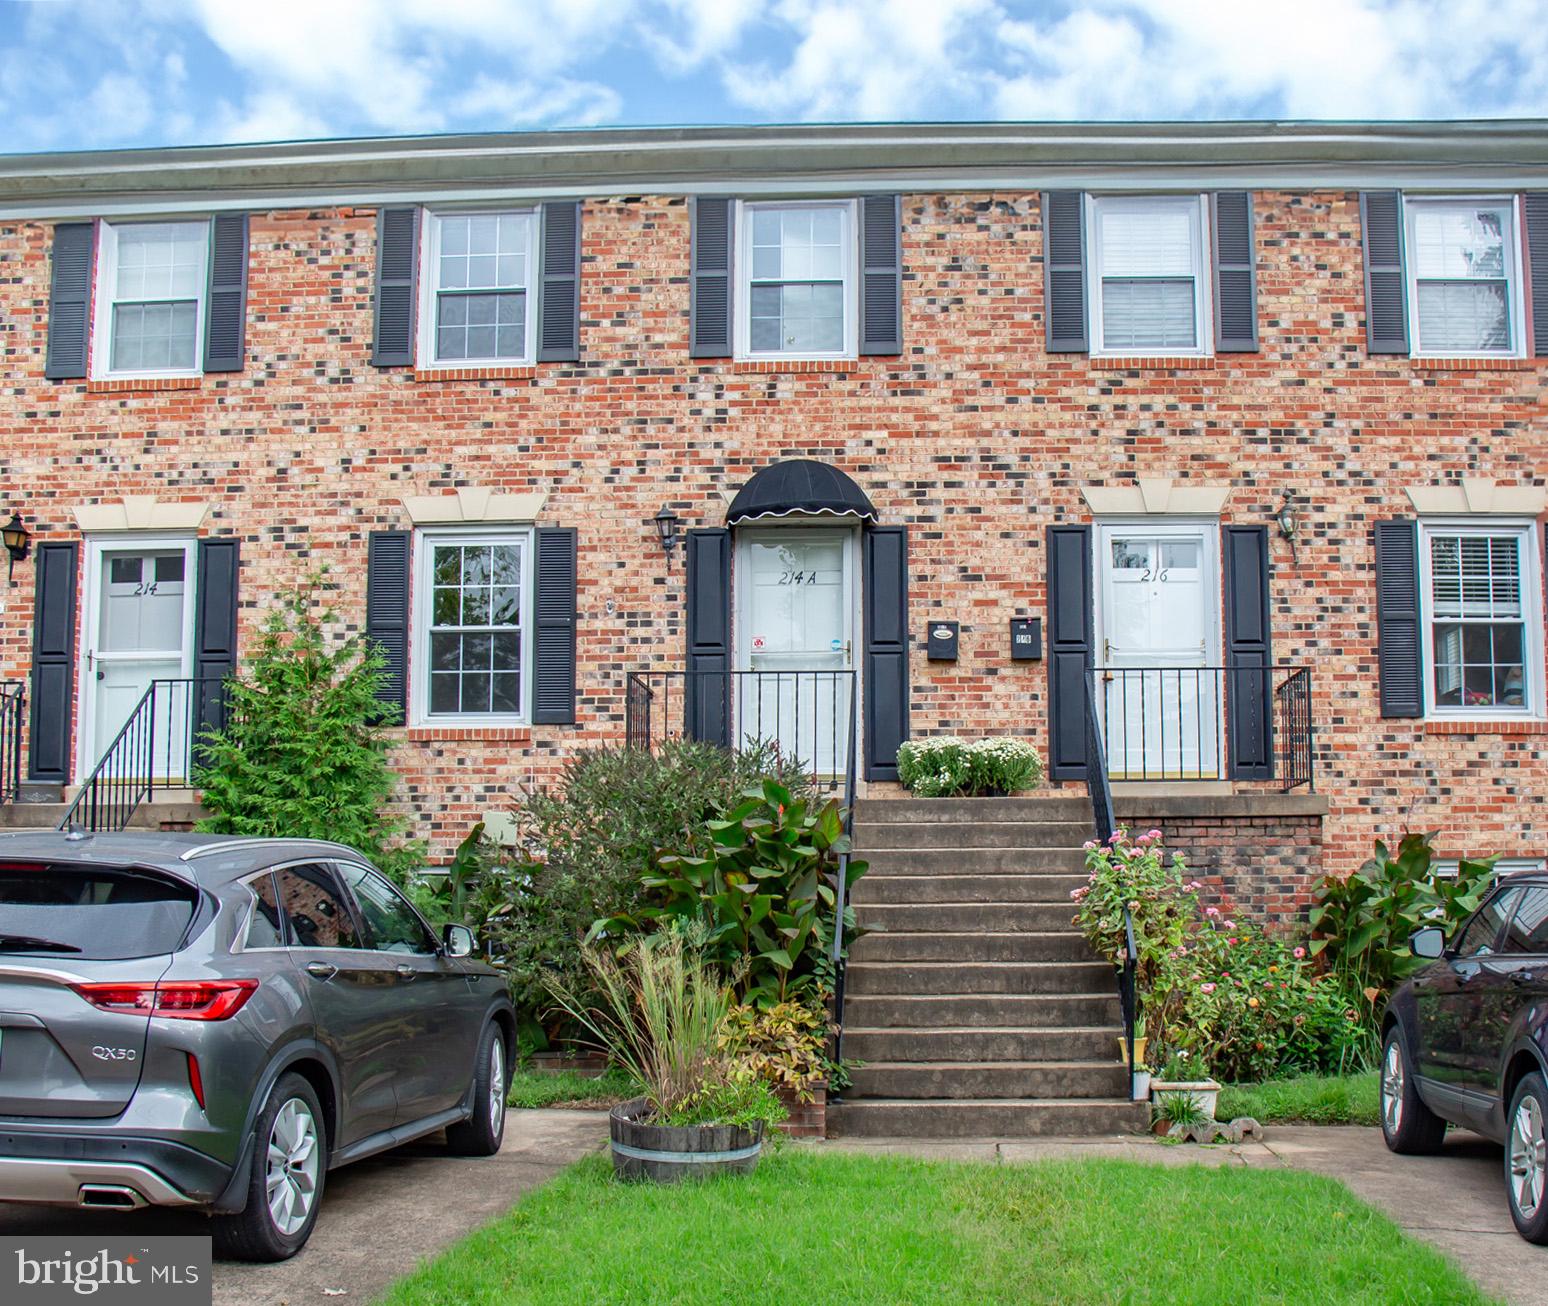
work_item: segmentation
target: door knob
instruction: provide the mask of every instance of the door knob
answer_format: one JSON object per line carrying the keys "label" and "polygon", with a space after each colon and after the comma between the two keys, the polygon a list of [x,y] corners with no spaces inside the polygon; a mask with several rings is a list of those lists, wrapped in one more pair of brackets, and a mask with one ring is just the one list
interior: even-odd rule
{"label": "door knob", "polygon": [[332,978],[337,972],[337,967],[322,961],[312,961],[307,964],[306,968],[308,973],[317,978],[325,981]]}

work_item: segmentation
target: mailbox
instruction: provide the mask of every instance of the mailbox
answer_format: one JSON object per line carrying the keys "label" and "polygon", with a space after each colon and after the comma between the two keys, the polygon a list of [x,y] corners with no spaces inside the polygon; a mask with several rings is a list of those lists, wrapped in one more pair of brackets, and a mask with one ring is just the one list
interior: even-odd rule
{"label": "mailbox", "polygon": [[1010,620],[1010,645],[1011,659],[1035,661],[1042,659],[1042,618],[1024,618]]}
{"label": "mailbox", "polygon": [[958,657],[959,633],[959,623],[955,621],[932,621],[928,625],[928,656],[929,660],[955,661]]}

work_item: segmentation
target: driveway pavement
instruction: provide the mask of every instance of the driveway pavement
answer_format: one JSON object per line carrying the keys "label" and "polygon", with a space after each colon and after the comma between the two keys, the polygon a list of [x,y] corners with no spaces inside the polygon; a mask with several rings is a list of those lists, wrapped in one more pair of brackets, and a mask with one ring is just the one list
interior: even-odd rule
{"label": "driveway pavement", "polygon": [[[450,1158],[433,1137],[329,1174],[321,1215],[307,1247],[291,1261],[271,1265],[215,1262],[214,1306],[337,1306],[368,1302],[426,1257],[503,1212],[524,1194],[607,1141],[607,1115],[596,1111],[514,1110],[509,1113],[503,1148],[494,1158]],[[162,1210],[114,1214],[0,1204],[0,1235],[79,1234],[89,1219],[91,1228],[158,1235],[208,1232],[201,1216]]]}

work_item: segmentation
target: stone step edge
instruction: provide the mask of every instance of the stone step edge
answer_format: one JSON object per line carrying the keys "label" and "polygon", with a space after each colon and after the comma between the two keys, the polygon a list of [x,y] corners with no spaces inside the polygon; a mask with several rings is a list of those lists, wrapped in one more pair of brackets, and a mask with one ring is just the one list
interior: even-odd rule
{"label": "stone step edge", "polygon": [[1121,1070],[1124,1064],[1119,1060],[1070,1059],[1051,1058],[1044,1060],[974,1061],[954,1060],[909,1060],[905,1061],[867,1060],[860,1069],[867,1071],[949,1070],[964,1071],[1005,1070],[1015,1072],[1057,1070],[1098,1071]]}
{"label": "stone step edge", "polygon": [[958,969],[962,967],[1008,968],[1086,968],[1101,967],[1108,970],[1116,970],[1111,964],[1098,958],[1071,960],[1047,959],[1023,960],[917,960],[882,959],[867,961],[849,961],[845,968],[850,972],[859,969],[873,970],[911,968],[931,969]]}
{"label": "stone step edge", "polygon": [[[975,1035],[1026,1034],[1108,1034],[1121,1039],[1125,1035],[1122,1025],[1022,1025],[1000,1026],[894,1026],[880,1027],[851,1025],[846,1022],[842,1032],[845,1037],[856,1034],[905,1035],[909,1034],[935,1036],[968,1034]],[[991,1062],[982,1064],[999,1064]]]}
{"label": "stone step edge", "polygon": [[1144,1105],[1123,1097],[1068,1098],[1064,1097],[1030,1098],[914,1098],[868,1097],[850,1098],[846,1095],[842,1103],[830,1104],[829,1109],[858,1109],[888,1107],[906,1107],[922,1110],[989,1108],[1017,1108],[1032,1109],[1044,1107],[1136,1107]]}

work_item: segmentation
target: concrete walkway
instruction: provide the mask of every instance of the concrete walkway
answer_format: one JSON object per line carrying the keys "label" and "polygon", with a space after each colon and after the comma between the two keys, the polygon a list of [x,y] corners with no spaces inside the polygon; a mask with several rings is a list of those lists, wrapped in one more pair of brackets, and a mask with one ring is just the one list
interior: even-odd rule
{"label": "concrete walkway", "polygon": [[1516,1306],[1548,1306],[1548,1248],[1531,1245],[1517,1236],[1506,1205],[1502,1175],[1502,1149],[1469,1131],[1450,1131],[1443,1154],[1435,1157],[1402,1157],[1388,1151],[1377,1128],[1268,1125],[1264,1142],[1230,1146],[1167,1145],[1147,1138],[1129,1137],[963,1141],[856,1139],[828,1141],[821,1147],[1000,1163],[1105,1157],[1171,1166],[1192,1164],[1300,1169],[1317,1172],[1344,1182],[1356,1195],[1386,1213],[1407,1232],[1441,1250],[1486,1291]]}
{"label": "concrete walkway", "polygon": [[[307,1247],[292,1260],[268,1266],[216,1261],[214,1273],[214,1306],[318,1306],[368,1302],[427,1257],[508,1209],[524,1194],[607,1141],[607,1116],[596,1111],[514,1110],[509,1113],[503,1148],[494,1158],[450,1158],[434,1137],[366,1160],[329,1174],[321,1214]],[[201,1216],[162,1210],[114,1214],[0,1204],[0,1235],[53,1234],[78,1235],[85,1229],[156,1235],[206,1233],[207,1225]]]}

